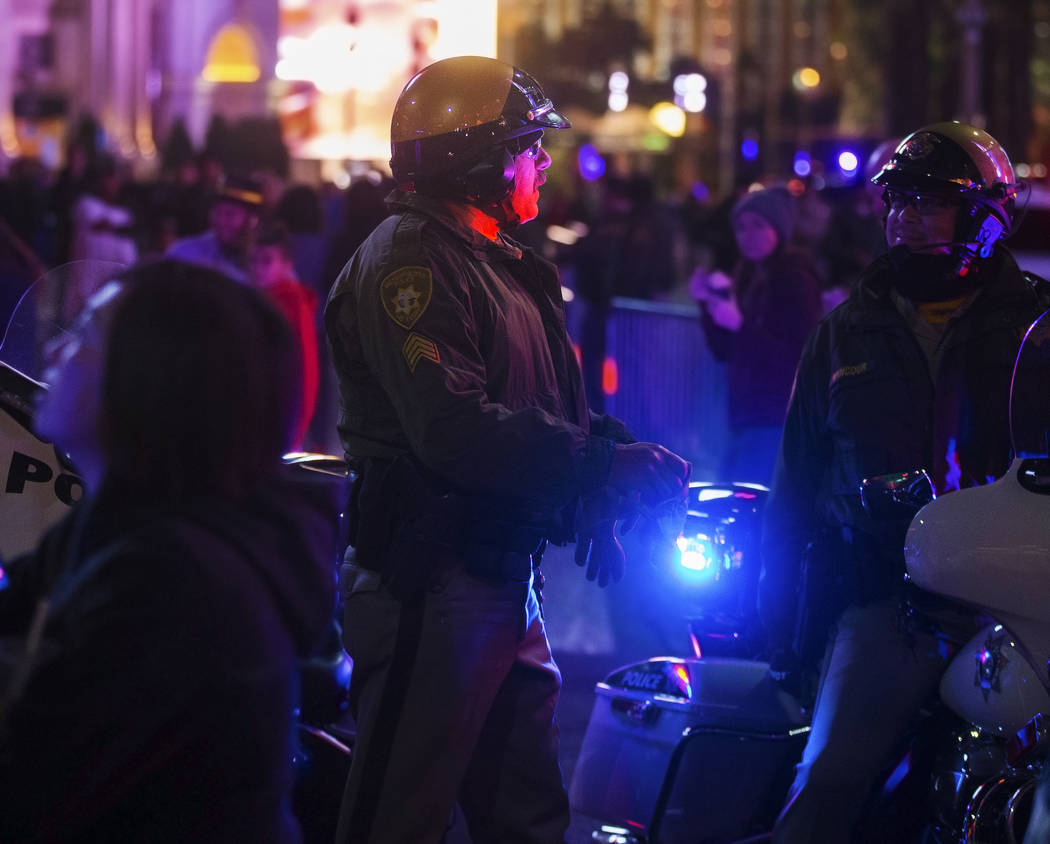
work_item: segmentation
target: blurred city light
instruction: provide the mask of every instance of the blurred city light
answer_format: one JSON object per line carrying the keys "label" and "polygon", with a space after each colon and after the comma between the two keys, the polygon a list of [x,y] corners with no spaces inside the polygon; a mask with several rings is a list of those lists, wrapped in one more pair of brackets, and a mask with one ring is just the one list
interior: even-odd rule
{"label": "blurred city light", "polygon": [[821,83],[821,77],[818,71],[811,67],[803,67],[797,71],[793,76],[792,83],[797,90],[806,90],[815,88]]}
{"label": "blurred city light", "polygon": [[680,137],[685,133],[686,125],[686,113],[678,106],[668,102],[661,102],[653,106],[649,113],[650,121],[663,132],[673,137]]}
{"label": "blurred city light", "polygon": [[577,164],[580,175],[586,181],[593,181],[599,179],[604,174],[606,167],[606,161],[592,144],[582,144],[577,155]]}
{"label": "blurred city light", "polygon": [[247,83],[256,82],[261,76],[257,52],[252,38],[242,26],[235,24],[228,24],[219,31],[210,47],[201,76],[207,81],[217,83]]}
{"label": "blurred city light", "polygon": [[275,78],[295,84],[280,87],[281,97],[276,107],[290,136],[288,143],[294,158],[319,160],[328,179],[328,162],[357,161],[383,161],[389,157],[389,118],[394,101],[405,81],[420,67],[451,55],[496,56],[497,0],[472,0],[469,14],[464,14],[463,0],[430,0],[397,4],[379,3],[353,4],[355,14],[343,14],[352,5],[343,1],[305,3],[281,0],[282,15],[276,46]]}
{"label": "blurred city light", "polygon": [[804,151],[799,151],[794,155],[793,170],[796,175],[803,178],[809,175],[812,171],[812,167],[810,155]]}
{"label": "blurred city light", "polygon": [[840,169],[843,173],[848,175],[856,172],[859,166],[859,160],[857,154],[850,150],[843,150],[838,156],[837,162]]}
{"label": "blurred city light", "polygon": [[396,32],[377,27],[368,27],[366,33],[347,23],[338,22],[320,26],[306,38],[286,36],[278,39],[278,60],[274,73],[278,79],[311,81],[321,93],[340,94],[352,91],[382,91],[392,73],[400,72],[410,59],[408,42]]}
{"label": "blurred city light", "polygon": [[[589,231],[588,225],[578,221],[570,221],[565,226],[554,224],[549,225],[546,231],[546,235],[548,239],[555,243],[570,246],[574,245],[580,238],[585,237]],[[572,301],[570,296],[566,301]]]}
{"label": "blurred city light", "polygon": [[625,72],[621,71],[616,71],[609,75],[608,86],[609,91],[608,102],[608,107],[611,111],[620,112],[625,110],[629,102],[628,92],[629,78]]}
{"label": "blurred city light", "polygon": [[[434,60],[460,55],[474,55],[495,56],[497,36],[497,2],[493,0],[470,0],[469,4],[459,0],[429,0],[417,3],[418,14],[430,20],[436,28],[433,34],[433,43],[428,47],[429,57]],[[375,3],[379,7],[385,4]],[[402,6],[410,6],[403,2]]]}
{"label": "blurred city light", "polygon": [[754,161],[758,158],[759,152],[759,146],[757,140],[753,138],[746,138],[742,141],[740,149],[741,155],[745,160]]}
{"label": "blurred city light", "polygon": [[670,139],[668,135],[662,132],[656,131],[646,133],[641,140],[642,148],[648,151],[659,153],[666,152],[670,146]]}
{"label": "blurred city light", "polygon": [[676,106],[686,111],[695,113],[702,112],[706,106],[707,100],[706,94],[707,80],[702,74],[695,73],[677,75],[673,82],[673,88],[675,95],[674,101]]}

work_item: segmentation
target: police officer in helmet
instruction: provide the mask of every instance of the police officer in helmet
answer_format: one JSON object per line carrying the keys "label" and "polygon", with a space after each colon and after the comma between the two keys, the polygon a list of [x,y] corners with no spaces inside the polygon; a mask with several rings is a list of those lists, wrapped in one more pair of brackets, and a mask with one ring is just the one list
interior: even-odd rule
{"label": "police officer in helmet", "polygon": [[358,734],[336,839],[341,842],[436,842],[442,837],[455,802],[461,804],[473,841],[562,842],[570,815],[557,757],[556,705],[561,679],[547,642],[538,602],[539,558],[547,542],[564,544],[580,537],[581,558],[601,583],[623,572],[617,545],[594,531],[599,519],[617,518],[631,499],[653,506],[684,496],[690,466],[660,445],[635,442],[617,420],[590,414],[566,325],[556,269],[507,234],[535,215],[549,160],[542,133],[570,127],[530,74],[492,58],[458,57],[431,64],[407,82],[392,117],[392,170],[399,187],[388,199],[393,212],[359,248],[333,285],[325,311],[326,328],[340,385],[339,435],[356,474],[349,511],[351,545],[340,578],[345,608],[344,645],[355,661],[351,693]]}
{"label": "police officer in helmet", "polygon": [[[888,252],[865,269],[849,299],[829,314],[811,335],[800,362],[763,527],[762,615],[770,635],[773,668],[780,676],[800,657],[821,663],[822,673],[807,744],[773,841],[833,844],[854,840],[862,807],[915,712],[936,689],[948,655],[939,634],[960,635],[971,628],[972,618],[932,597],[907,592],[903,548],[907,520],[883,523],[860,508],[859,484],[867,477],[925,468],[939,493],[986,483],[1004,474],[1011,460],[1011,446],[1006,413],[1011,372],[1023,331],[1048,305],[1047,283],[1023,273],[1002,242],[1013,226],[1020,189],[1006,151],[985,131],[955,121],[923,127],[905,137],[872,182],[883,188]],[[933,625],[905,623],[902,606],[915,609]]]}

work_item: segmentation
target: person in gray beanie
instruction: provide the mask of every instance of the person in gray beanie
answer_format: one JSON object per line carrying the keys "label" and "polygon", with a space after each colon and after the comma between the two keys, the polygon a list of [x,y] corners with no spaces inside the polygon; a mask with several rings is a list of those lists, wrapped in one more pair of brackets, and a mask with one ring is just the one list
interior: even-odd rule
{"label": "person in gray beanie", "polygon": [[731,212],[731,221],[735,231],[738,227],[741,216],[745,212],[751,212],[760,216],[774,228],[781,244],[788,244],[791,240],[795,226],[795,216],[794,199],[787,189],[782,187],[772,187],[746,193],[735,203]]}
{"label": "person in gray beanie", "polygon": [[690,292],[700,305],[701,321],[708,346],[715,358],[727,363],[730,443],[721,470],[726,480],[768,483],[771,477],[796,366],[805,341],[822,314],[819,278],[811,257],[790,245],[795,219],[794,198],[782,186],[749,192],[738,200],[731,211],[731,221],[741,257],[731,277],[724,272],[697,267],[690,280]]}

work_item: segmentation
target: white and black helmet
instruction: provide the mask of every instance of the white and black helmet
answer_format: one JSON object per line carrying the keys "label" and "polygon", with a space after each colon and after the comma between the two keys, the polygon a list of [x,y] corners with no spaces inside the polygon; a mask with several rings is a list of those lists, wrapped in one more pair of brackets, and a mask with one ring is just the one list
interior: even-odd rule
{"label": "white and black helmet", "polygon": [[983,257],[987,257],[994,243],[1011,232],[1015,220],[1016,202],[1021,185],[1016,180],[1014,170],[1007,153],[995,138],[979,128],[955,121],[928,125],[906,136],[872,182],[891,191],[933,195],[955,201],[969,212],[959,214],[956,233],[957,241],[975,246]]}

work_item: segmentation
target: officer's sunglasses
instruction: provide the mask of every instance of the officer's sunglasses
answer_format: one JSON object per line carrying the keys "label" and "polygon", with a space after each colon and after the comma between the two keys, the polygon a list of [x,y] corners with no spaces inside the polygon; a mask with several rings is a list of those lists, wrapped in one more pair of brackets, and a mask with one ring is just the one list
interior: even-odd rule
{"label": "officer's sunglasses", "polygon": [[909,206],[913,208],[921,215],[933,215],[944,211],[956,205],[951,198],[937,195],[913,193],[887,188],[883,194],[883,199],[889,211],[900,212]]}
{"label": "officer's sunglasses", "polygon": [[532,134],[513,139],[507,143],[507,147],[513,156],[524,155],[531,159],[536,159],[539,155],[542,148],[542,136],[537,137]]}

